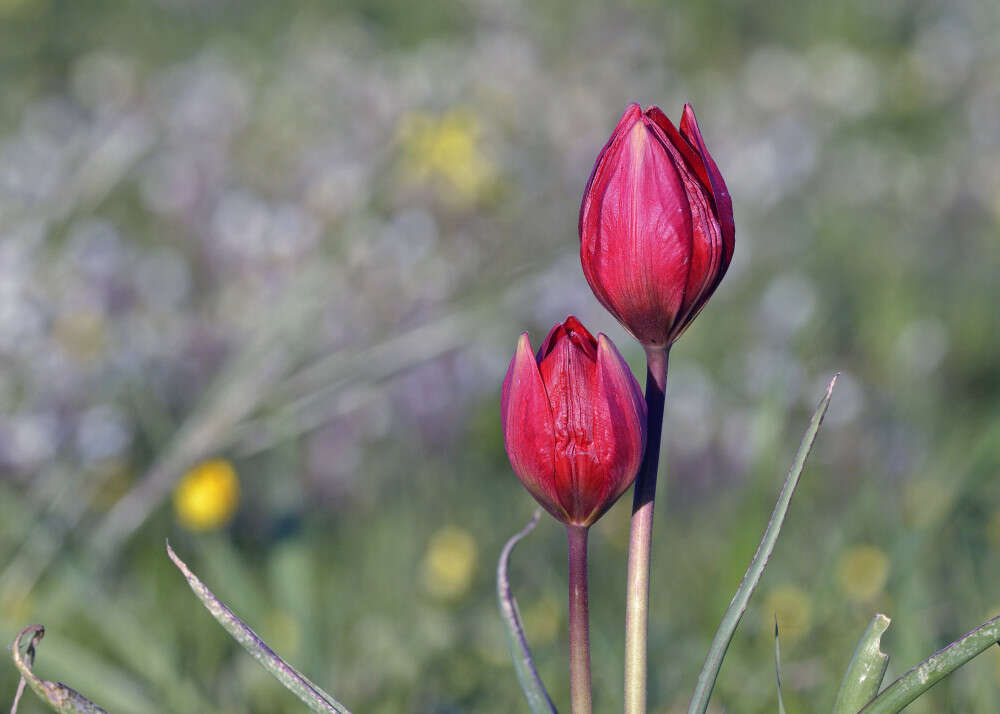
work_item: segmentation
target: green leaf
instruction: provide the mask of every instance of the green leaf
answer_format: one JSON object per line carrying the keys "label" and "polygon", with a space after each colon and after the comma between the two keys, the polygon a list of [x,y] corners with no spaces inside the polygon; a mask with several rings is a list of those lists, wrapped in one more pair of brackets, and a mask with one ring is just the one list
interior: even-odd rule
{"label": "green leaf", "polygon": [[775,656],[775,668],[777,688],[778,710],[778,714],[787,714],[784,706],[782,693],[781,672],[779,638],[779,631],[777,617],[775,614],[774,638],[775,642],[774,658]]}
{"label": "green leaf", "polygon": [[876,614],[863,634],[849,663],[834,705],[833,714],[855,714],[871,701],[878,693],[889,661],[889,656],[880,650],[880,639],[890,624],[891,619],[882,614]]}
{"label": "green leaf", "polygon": [[500,611],[505,625],[509,649],[520,685],[533,714],[555,714],[556,710],[537,672],[523,628],[517,603],[510,587],[507,574],[510,556],[514,546],[534,529],[541,515],[541,509],[537,509],[532,518],[524,528],[508,540],[501,553],[497,569],[497,588]]}
{"label": "green leaf", "polygon": [[787,475],[758,548],[715,634],[701,672],[687,714],[703,714],[706,710],[725,654],[750,598],[758,583],[774,548],[791,499],[823,418],[826,412],[838,374],[830,381],[825,394],[818,404]]}
{"label": "green leaf", "polygon": [[279,657],[255,632],[244,623],[203,584],[177,555],[167,542],[166,548],[168,555],[185,577],[191,588],[209,612],[235,640],[269,672],[309,707],[313,711],[323,714],[351,714],[346,708]]}
{"label": "green leaf", "polygon": [[942,679],[1000,640],[1000,615],[989,620],[982,625],[946,647],[907,672],[891,684],[862,710],[864,714],[894,714],[900,711]]}
{"label": "green leaf", "polygon": [[[32,672],[36,648],[45,631],[43,625],[29,625],[17,635],[11,647],[13,661],[21,677],[10,714],[15,714],[26,683],[41,700],[48,704],[53,710],[62,714],[108,714],[108,712],[71,688],[61,683],[41,680]],[[30,634],[30,640],[23,656],[21,652],[22,640]]]}

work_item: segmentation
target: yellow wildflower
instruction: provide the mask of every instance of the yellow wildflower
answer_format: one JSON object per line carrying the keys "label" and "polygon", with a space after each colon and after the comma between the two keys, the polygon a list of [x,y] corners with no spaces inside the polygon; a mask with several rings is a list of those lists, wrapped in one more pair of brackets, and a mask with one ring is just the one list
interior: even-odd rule
{"label": "yellow wildflower", "polygon": [[524,628],[531,642],[535,644],[547,644],[553,641],[559,633],[563,618],[563,607],[561,602],[550,596],[543,596],[542,598],[524,610],[522,617]]}
{"label": "yellow wildflower", "polygon": [[232,517],[237,507],[240,495],[239,483],[236,472],[231,463],[223,459],[214,459],[200,463],[189,471],[181,480],[175,490],[173,499],[175,511],[178,521],[185,527],[194,531],[204,531],[215,530],[225,525]]}
{"label": "yellow wildflower", "polygon": [[782,585],[774,587],[768,594],[765,603],[764,611],[765,615],[765,632],[773,633],[774,620],[775,616],[778,622],[780,641],[784,644],[793,644],[803,638],[810,631],[812,616],[812,603],[808,594],[800,588],[793,585]]}
{"label": "yellow wildflower", "polygon": [[881,593],[887,583],[890,564],[887,554],[879,548],[871,545],[858,545],[849,549],[838,558],[836,569],[837,581],[843,591],[850,599],[860,602],[869,601]]}
{"label": "yellow wildflower", "polygon": [[478,557],[476,542],[470,533],[464,529],[454,526],[445,526],[434,533],[430,539],[423,561],[423,582],[426,589],[432,596],[442,599],[455,599],[465,594],[471,585]]}
{"label": "yellow wildflower", "polygon": [[403,151],[403,171],[411,182],[419,184],[429,183],[445,201],[459,205],[472,203],[493,183],[496,169],[481,149],[482,126],[474,115],[464,110],[454,110],[439,117],[421,113],[413,113],[401,118],[399,134]]}

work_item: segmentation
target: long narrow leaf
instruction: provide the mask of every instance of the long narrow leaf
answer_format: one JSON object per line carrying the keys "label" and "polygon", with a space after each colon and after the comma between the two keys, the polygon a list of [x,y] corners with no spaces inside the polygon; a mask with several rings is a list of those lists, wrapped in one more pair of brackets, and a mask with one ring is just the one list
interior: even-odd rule
{"label": "long narrow leaf", "polygon": [[209,612],[235,640],[269,672],[309,707],[313,711],[322,714],[351,714],[346,708],[279,657],[255,632],[244,623],[203,584],[177,555],[167,542],[166,548],[168,555],[185,577],[191,588]]}
{"label": "long narrow leaf", "polygon": [[890,657],[881,651],[880,646],[881,637],[889,626],[891,620],[883,614],[876,614],[873,618],[859,642],[847,668],[833,708],[833,714],[855,714],[871,701],[877,694],[882,682]]}
{"label": "long narrow leaf", "polygon": [[[109,714],[106,710],[95,704],[79,693],[62,683],[41,680],[32,671],[36,648],[45,631],[42,625],[29,625],[17,635],[11,647],[13,661],[21,676],[21,680],[19,684],[11,712],[15,714],[25,683],[34,691],[36,695],[52,709],[61,714]],[[30,639],[23,657],[21,653],[22,640],[30,634]]]}
{"label": "long narrow leaf", "polygon": [[1000,616],[996,616],[957,640],[907,672],[891,684],[862,710],[863,714],[896,714],[942,679],[1000,640]]}
{"label": "long narrow leaf", "polygon": [[715,634],[701,672],[688,710],[688,714],[701,714],[705,712],[725,654],[750,598],[758,583],[774,548],[791,499],[829,403],[838,375],[834,376],[828,386],[825,394],[818,404],[785,480],[759,546]]}
{"label": "long narrow leaf", "polygon": [[522,624],[516,600],[511,590],[507,574],[510,556],[514,546],[534,529],[541,515],[539,508],[525,527],[508,540],[501,553],[497,569],[497,588],[499,604],[508,640],[508,645],[519,682],[533,714],[556,714],[556,710],[536,670]]}

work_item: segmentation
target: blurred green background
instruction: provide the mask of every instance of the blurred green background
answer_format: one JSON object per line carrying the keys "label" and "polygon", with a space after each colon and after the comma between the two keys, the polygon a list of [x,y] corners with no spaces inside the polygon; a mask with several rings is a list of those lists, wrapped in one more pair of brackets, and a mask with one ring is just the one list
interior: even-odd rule
{"label": "blurred green background", "polygon": [[[0,640],[32,621],[48,626],[36,668],[42,677],[65,681],[114,712],[303,712],[203,611],[164,554],[164,539],[280,653],[357,712],[526,712],[506,651],[492,586],[500,545],[529,518],[534,504],[507,467],[498,420],[499,385],[520,331],[538,339],[569,312],[610,335],[642,375],[642,354],[592,297],[577,261],[576,211],[592,162],[629,101],[660,105],[674,119],[689,100],[736,202],[737,254],[722,287],[672,353],[654,559],[651,624],[651,711],[684,711],[709,640],[754,549],[811,409],[834,370],[843,374],[775,555],[731,647],[712,703],[718,712],[774,712],[772,618],[781,624],[785,702],[792,713],[827,709],[855,644],[874,611],[889,613],[890,679],[1000,609],[1000,71],[1000,6],[994,0],[762,3],[719,0],[678,2],[346,1],[125,0],[0,0]],[[542,674],[560,708],[567,712],[564,533],[550,518],[516,550],[511,575]],[[627,495],[593,530],[591,599],[597,712],[620,708]],[[912,712],[992,712],[1000,695],[1000,652],[991,651],[936,687]],[[14,667],[1,666],[0,700],[13,699]]]}

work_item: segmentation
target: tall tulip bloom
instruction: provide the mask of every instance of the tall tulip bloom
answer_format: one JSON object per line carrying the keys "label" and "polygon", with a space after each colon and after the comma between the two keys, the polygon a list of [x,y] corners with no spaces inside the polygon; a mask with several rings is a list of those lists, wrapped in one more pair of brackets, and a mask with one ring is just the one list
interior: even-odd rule
{"label": "tall tulip bloom", "polygon": [[706,147],[690,104],[684,107],[679,131],[657,106],[643,112],[636,103],[629,106],[597,160],[583,196],[579,220],[581,265],[595,296],[644,347],[647,355],[647,449],[635,489],[628,558],[625,657],[625,714],[645,714],[646,706],[648,600],[653,511],[666,381],[668,351],[712,295],[727,270],[733,256],[735,233],[731,200],[723,178]]}
{"label": "tall tulip bloom", "polygon": [[535,498],[552,516],[569,525],[589,527],[629,488],[641,464],[646,436],[646,408],[640,387],[613,343],[602,333],[595,339],[577,319],[572,316],[552,329],[535,355],[526,332],[520,338],[503,385],[501,406],[505,446],[515,473]]}
{"label": "tall tulip bloom", "polygon": [[733,254],[735,230],[730,196],[720,173],[703,140],[692,107],[685,105],[678,131],[667,116],[655,105],[644,112],[634,103],[626,111],[599,156],[584,193],[579,220],[582,265],[586,278],[599,301],[647,348],[668,348],[688,326],[715,290],[727,270]]}

